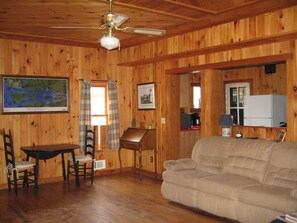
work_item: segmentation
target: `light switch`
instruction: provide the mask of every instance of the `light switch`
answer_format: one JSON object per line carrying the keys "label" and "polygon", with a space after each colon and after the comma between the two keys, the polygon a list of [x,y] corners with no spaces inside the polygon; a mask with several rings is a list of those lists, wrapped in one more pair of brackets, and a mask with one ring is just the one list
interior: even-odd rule
{"label": "light switch", "polygon": [[165,118],[161,118],[161,124],[165,124],[166,123],[166,119]]}

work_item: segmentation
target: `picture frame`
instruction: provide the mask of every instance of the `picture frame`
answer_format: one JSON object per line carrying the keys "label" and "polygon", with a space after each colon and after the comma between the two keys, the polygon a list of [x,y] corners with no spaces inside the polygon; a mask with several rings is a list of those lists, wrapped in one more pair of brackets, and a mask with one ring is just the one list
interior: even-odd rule
{"label": "picture frame", "polygon": [[156,109],[156,94],[155,83],[151,82],[152,83],[148,83],[138,84],[137,87],[138,105],[138,109],[141,110],[149,110]]}
{"label": "picture frame", "polygon": [[7,75],[1,75],[1,114],[26,113],[37,113],[44,112],[48,113],[55,112],[69,112],[69,79],[62,77],[19,76]]}

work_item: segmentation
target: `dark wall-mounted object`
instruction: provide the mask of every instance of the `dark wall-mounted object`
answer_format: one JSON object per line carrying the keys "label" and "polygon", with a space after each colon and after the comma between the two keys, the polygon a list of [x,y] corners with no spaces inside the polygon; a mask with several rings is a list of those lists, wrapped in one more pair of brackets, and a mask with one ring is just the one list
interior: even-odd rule
{"label": "dark wall-mounted object", "polygon": [[266,65],[265,66],[265,74],[271,74],[276,73],[276,65],[274,64],[268,64]]}
{"label": "dark wall-mounted object", "polygon": [[180,123],[181,129],[189,129],[191,128],[192,120],[191,114],[184,113],[180,113]]}

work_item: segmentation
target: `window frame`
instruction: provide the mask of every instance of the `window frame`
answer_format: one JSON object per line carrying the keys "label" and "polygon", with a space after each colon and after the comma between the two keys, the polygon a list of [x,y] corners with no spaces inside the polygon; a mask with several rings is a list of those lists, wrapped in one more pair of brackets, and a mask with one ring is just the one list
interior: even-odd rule
{"label": "window frame", "polygon": [[[191,104],[192,104],[190,108],[190,112],[201,112],[202,92],[202,88],[200,83],[192,83],[190,84],[191,88],[191,91],[190,96]],[[194,108],[194,87],[200,87],[200,107],[198,108]]]}
{"label": "window frame", "polygon": [[[237,111],[237,121],[236,119],[237,124],[235,125],[241,125],[240,122],[240,111],[238,110],[243,109],[243,111],[244,111],[245,101],[245,96],[251,94],[251,89],[252,89],[251,85],[252,85],[250,81],[244,80],[241,81],[227,82],[224,83],[225,93],[225,109],[227,114],[231,114],[231,109],[236,109]],[[240,106],[239,103],[236,104],[238,105],[236,106],[230,106],[230,89],[233,88],[239,88],[242,87],[246,87],[246,90],[245,95],[243,99],[243,106]],[[237,103],[239,100],[239,94],[237,90]],[[244,113],[243,112],[243,117],[244,115]]]}
{"label": "window frame", "polygon": [[[106,119],[106,127],[108,124],[108,90],[108,84],[107,82],[99,81],[92,81],[91,85],[91,89],[93,87],[101,87],[105,88],[105,113],[104,115],[94,114],[94,116],[91,112],[91,124],[92,122],[92,118],[95,117],[105,117]],[[102,135],[100,125],[98,125],[97,146],[98,149],[102,151],[101,138]],[[92,105],[92,100],[91,101],[91,107]],[[92,99],[92,95],[91,98]]]}

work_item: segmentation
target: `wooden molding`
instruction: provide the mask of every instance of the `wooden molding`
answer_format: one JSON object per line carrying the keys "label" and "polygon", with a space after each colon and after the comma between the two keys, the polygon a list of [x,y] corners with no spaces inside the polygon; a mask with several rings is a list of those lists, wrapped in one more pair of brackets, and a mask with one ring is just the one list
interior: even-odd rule
{"label": "wooden molding", "polygon": [[141,59],[134,61],[120,63],[117,65],[122,66],[135,66],[142,65],[150,63],[158,62],[167,60],[183,58],[188,57],[201,55],[205,54],[214,53],[231,50],[242,48],[246,48],[248,47],[272,43],[284,41],[295,39],[297,39],[297,30],[295,31],[289,32],[272,35],[271,35],[264,37],[260,37],[248,40],[240,41],[219,45],[201,48],[193,50],[176,53],[164,55],[157,56],[151,58]]}
{"label": "wooden molding", "polygon": [[216,69],[236,68],[245,66],[249,65],[261,65],[267,63],[271,63],[287,61],[285,60],[294,58],[292,53],[285,53],[287,54],[282,54],[270,56],[267,56],[252,58],[243,59],[239,60],[229,61],[214,63],[199,65],[194,66],[171,69],[166,70],[166,74],[171,75],[181,74],[188,73],[194,70]]}

